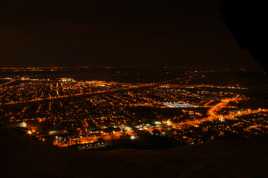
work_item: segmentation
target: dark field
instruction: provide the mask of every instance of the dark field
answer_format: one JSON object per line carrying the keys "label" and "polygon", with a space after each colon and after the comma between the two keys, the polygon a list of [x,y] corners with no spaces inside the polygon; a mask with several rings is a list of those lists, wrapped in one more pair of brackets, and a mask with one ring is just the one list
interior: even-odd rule
{"label": "dark field", "polygon": [[[81,177],[134,177],[178,177],[183,178],[194,177],[211,178],[215,177],[224,178],[266,178],[268,175],[267,171],[268,149],[267,137],[263,137],[248,139],[231,139],[219,140],[208,144],[189,146],[179,146],[175,148],[163,149],[124,149],[76,152],[65,152],[43,145],[37,143],[9,132],[8,137],[1,138],[3,145],[1,148],[1,157],[8,155],[8,168],[5,173],[8,177],[49,177],[66,177],[70,178]],[[4,150],[8,147],[8,153]]]}

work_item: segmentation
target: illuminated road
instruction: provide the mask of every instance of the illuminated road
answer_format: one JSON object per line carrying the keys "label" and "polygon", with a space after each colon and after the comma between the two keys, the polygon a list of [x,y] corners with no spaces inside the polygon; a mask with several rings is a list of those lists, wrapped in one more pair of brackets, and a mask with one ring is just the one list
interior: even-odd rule
{"label": "illuminated road", "polygon": [[0,84],[0,88],[1,87],[13,84],[14,83],[19,80],[13,79],[11,80],[10,80],[4,83]]}
{"label": "illuminated road", "polygon": [[238,117],[254,114],[261,113],[268,113],[268,109],[253,109],[255,110],[250,109],[242,110],[231,112],[225,115],[218,114],[221,110],[227,107],[229,103],[234,102],[238,102],[242,100],[241,98],[237,97],[233,98],[227,98],[222,100],[217,104],[209,109],[207,113],[209,115],[208,116],[201,118],[197,118],[192,120],[188,120],[178,123],[172,123],[170,120],[167,124],[177,129],[183,129],[190,126],[198,127],[205,122],[222,121],[222,122],[226,120],[238,120],[237,116]]}

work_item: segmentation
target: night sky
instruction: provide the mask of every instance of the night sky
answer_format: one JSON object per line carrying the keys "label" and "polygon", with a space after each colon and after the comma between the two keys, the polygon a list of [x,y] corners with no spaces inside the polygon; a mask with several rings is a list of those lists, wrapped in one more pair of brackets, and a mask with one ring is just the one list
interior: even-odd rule
{"label": "night sky", "polygon": [[197,1],[193,0],[183,1],[167,0],[163,1],[121,0],[98,0],[62,1],[10,0],[6,3],[1,2],[0,7],[0,65],[131,65],[135,66],[146,65],[154,66],[163,65],[183,65],[188,64],[210,66],[254,66],[253,61],[247,51],[241,50],[231,34],[219,19],[219,0],[209,0]]}

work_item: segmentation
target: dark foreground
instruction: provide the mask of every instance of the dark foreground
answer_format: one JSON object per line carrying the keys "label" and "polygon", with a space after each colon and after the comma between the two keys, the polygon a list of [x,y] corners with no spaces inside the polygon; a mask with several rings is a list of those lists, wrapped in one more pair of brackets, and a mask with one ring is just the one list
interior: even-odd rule
{"label": "dark foreground", "polygon": [[1,147],[1,157],[5,158],[7,154],[7,161],[2,161],[8,164],[7,170],[4,171],[4,177],[48,177],[46,178],[55,177],[59,178],[64,177],[72,178],[79,177],[131,177],[135,178],[140,177],[178,177],[182,178],[195,177],[213,178],[216,177],[245,178],[264,178],[268,177],[267,169],[268,155],[268,138],[241,139],[231,139],[215,141],[207,144],[190,146],[179,146],[174,148],[162,149],[121,149],[100,151],[64,152],[32,141],[27,138],[19,136],[9,130],[4,129],[1,133],[1,141],[3,145]]}

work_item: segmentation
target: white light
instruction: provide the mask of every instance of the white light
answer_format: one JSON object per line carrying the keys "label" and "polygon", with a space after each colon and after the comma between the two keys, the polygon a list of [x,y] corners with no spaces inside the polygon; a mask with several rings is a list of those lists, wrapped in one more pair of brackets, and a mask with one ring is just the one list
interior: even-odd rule
{"label": "white light", "polygon": [[153,122],[156,124],[154,125],[161,125],[161,122],[157,121]]}
{"label": "white light", "polygon": [[195,107],[197,106],[188,103],[182,102],[166,102],[162,103],[167,107],[172,108],[190,108]]}
{"label": "white light", "polygon": [[136,136],[132,135],[134,136],[130,136],[131,141],[132,140],[135,140],[136,138]]}
{"label": "white light", "polygon": [[71,78],[61,78],[60,80],[63,82],[75,82],[75,80]]}
{"label": "white light", "polygon": [[131,131],[133,129],[130,127],[126,126],[124,129],[127,131]]}
{"label": "white light", "polygon": [[26,122],[22,122],[18,124],[18,127],[26,128],[27,127],[27,123]]}

